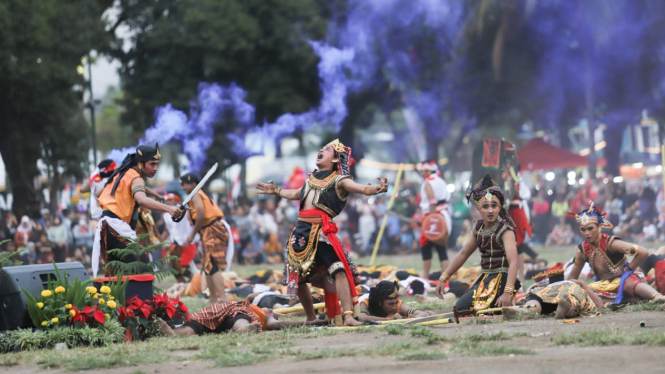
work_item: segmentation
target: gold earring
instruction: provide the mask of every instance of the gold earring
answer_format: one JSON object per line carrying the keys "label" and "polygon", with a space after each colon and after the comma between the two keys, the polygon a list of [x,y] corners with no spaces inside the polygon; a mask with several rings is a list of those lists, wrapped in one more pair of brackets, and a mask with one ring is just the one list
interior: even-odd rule
{"label": "gold earring", "polygon": [[334,159],[330,162],[334,163],[338,163],[340,161],[338,159]]}
{"label": "gold earring", "polygon": [[142,163],[138,162],[140,163],[137,163],[137,165],[140,171],[141,169],[142,171]]}

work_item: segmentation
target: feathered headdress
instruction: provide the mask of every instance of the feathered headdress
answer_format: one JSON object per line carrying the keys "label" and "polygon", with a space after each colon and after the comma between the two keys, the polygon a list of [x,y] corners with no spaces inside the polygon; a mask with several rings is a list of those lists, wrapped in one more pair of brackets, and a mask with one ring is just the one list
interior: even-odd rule
{"label": "feathered headdress", "polygon": [[602,228],[613,228],[614,226],[608,221],[606,217],[607,213],[603,212],[595,205],[593,201],[590,201],[590,205],[588,209],[586,209],[578,214],[573,212],[566,213],[568,216],[575,217],[579,226],[584,226],[591,223],[596,223]]}

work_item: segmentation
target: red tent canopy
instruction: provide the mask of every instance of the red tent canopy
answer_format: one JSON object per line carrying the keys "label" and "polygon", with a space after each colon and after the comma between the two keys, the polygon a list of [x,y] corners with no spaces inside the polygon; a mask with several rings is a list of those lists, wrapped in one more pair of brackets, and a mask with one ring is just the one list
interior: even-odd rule
{"label": "red tent canopy", "polygon": [[[583,166],[587,166],[589,162],[588,158],[545,142],[543,138],[534,138],[522,147],[517,153],[517,159],[523,170],[545,170],[565,168],[573,168]],[[598,159],[598,166],[605,166],[605,159]]]}

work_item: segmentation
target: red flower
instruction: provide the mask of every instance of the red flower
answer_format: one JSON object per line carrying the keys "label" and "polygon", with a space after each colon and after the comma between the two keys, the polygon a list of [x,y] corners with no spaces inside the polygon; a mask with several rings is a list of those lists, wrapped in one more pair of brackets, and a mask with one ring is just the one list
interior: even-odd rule
{"label": "red flower", "polygon": [[124,307],[119,307],[118,309],[119,317],[118,315],[119,322],[123,322],[127,319],[135,316],[134,311],[131,309]]}
{"label": "red flower", "polygon": [[94,313],[93,316],[94,320],[101,324],[104,324],[105,320],[105,318],[104,313],[100,310],[97,309]]}
{"label": "red flower", "polygon": [[142,301],[135,296],[127,303],[126,308],[131,310],[135,315],[142,314],[147,319],[150,315],[155,310],[147,303]]}

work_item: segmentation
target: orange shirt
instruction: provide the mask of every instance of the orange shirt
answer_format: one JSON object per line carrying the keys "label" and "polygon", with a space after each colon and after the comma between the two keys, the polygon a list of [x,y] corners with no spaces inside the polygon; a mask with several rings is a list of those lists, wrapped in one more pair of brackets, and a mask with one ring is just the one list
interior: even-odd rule
{"label": "orange shirt", "polygon": [[[213,221],[217,219],[224,219],[224,214],[214,201],[213,201],[201,190],[197,191],[197,195],[201,196],[205,212],[204,221],[204,226],[209,225]],[[193,209],[190,212],[190,217],[194,225],[197,217],[197,213],[192,201],[189,201],[189,207]]]}
{"label": "orange shirt", "polygon": [[141,177],[135,169],[129,169],[124,175],[118,184],[114,196],[111,196],[112,187],[118,177],[116,175],[111,182],[104,189],[98,200],[100,207],[104,210],[109,210],[117,216],[123,221],[129,224],[131,221],[136,204],[136,201],[131,191],[131,185],[134,180]]}

